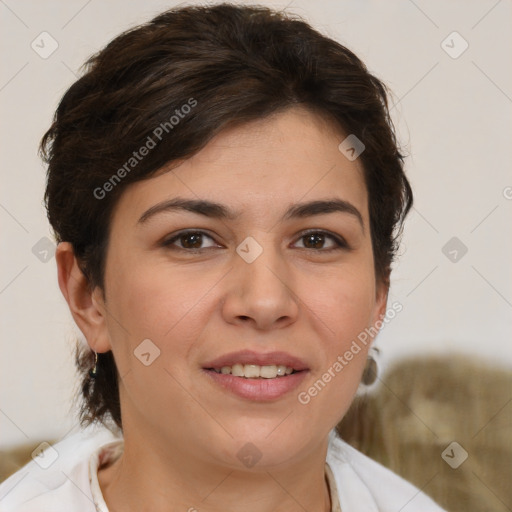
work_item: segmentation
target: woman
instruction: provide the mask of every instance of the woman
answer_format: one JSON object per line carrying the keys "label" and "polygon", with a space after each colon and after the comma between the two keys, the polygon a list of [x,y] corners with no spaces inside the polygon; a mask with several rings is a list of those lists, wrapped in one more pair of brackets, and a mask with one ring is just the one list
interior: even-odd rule
{"label": "woman", "polygon": [[78,350],[77,363],[83,374],[81,419],[84,426],[102,423],[112,430],[88,428],[46,450],[1,486],[1,511],[95,511],[243,510],[248,511],[441,511],[424,493],[341,441],[333,430],[350,406],[365,371],[371,373],[370,345],[386,318],[390,271],[404,218],[412,205],[412,194],[388,114],[385,88],[353,53],[301,21],[264,8],[223,4],[209,7],[185,7],[169,10],[150,22],[120,35],[88,62],[86,73],[66,92],[41,146],[49,168],[45,198],[49,219],[59,243],[56,254],[59,286],[88,345]]}

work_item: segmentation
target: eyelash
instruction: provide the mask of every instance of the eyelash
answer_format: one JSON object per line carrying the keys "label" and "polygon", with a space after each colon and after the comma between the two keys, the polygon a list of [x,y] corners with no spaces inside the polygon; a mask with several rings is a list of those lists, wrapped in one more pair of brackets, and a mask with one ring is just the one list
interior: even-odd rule
{"label": "eyelash", "polygon": [[[320,234],[332,239],[337,246],[330,249],[309,249],[310,251],[326,253],[341,250],[350,250],[349,246],[343,238],[324,230],[318,230],[312,229],[301,234],[298,240],[302,239],[309,235],[316,234]],[[186,230],[178,233],[171,238],[166,240],[162,244],[162,246],[175,250],[175,249],[187,252],[202,252],[212,248],[194,249],[190,249],[176,246],[172,246],[175,241],[179,240],[182,236],[197,234],[203,235],[213,240],[215,239],[206,232],[199,230]],[[308,248],[300,248],[304,249],[308,250]]]}

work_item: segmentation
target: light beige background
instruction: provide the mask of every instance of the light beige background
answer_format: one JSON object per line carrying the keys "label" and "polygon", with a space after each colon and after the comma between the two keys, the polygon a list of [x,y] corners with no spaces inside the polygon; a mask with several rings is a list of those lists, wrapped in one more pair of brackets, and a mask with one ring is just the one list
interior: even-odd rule
{"label": "light beige background", "polygon": [[[291,2],[263,1],[259,3],[287,9],[307,18],[316,28],[351,48],[394,92],[392,113],[408,154],[407,171],[415,193],[415,206],[406,223],[400,262],[393,274],[390,304],[399,300],[404,310],[381,332],[376,345],[382,350],[381,366],[411,353],[441,354],[448,358],[455,353],[467,353],[502,366],[512,367],[512,249],[511,228],[512,198],[512,69],[511,63],[512,3],[508,0],[455,1],[391,0],[296,0]],[[61,436],[77,426],[75,417],[69,413],[75,381],[72,355],[73,339],[78,332],[58,287],[55,260],[52,256],[45,264],[32,251],[42,237],[51,237],[42,201],[46,173],[35,151],[62,95],[75,79],[82,62],[120,32],[178,3],[170,1],[0,0],[1,63],[0,84],[2,158],[0,204],[1,245],[0,302],[0,446]],[[58,42],[58,49],[45,60],[30,47],[45,30]],[[457,237],[469,251],[454,264],[441,250],[453,236]],[[449,56],[463,49],[464,39],[470,45],[457,59]]]}

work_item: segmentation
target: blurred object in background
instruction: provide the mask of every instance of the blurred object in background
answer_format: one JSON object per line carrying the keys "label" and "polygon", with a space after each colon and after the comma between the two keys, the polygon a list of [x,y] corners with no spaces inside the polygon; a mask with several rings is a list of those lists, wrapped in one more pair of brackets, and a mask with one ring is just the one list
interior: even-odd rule
{"label": "blurred object in background", "polygon": [[375,390],[357,398],[337,428],[341,437],[356,448],[408,480],[448,510],[455,512],[510,512],[512,508],[512,372],[475,359],[454,355],[440,357],[417,357],[399,361],[377,380],[379,384]]}

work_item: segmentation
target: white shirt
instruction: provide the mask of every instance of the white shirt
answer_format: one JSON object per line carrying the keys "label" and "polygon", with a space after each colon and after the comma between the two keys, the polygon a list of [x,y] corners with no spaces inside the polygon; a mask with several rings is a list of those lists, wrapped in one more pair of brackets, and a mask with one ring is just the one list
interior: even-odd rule
{"label": "white shirt", "polygon": [[[116,458],[122,451],[122,439],[103,427],[89,427],[55,444],[0,484],[0,512],[108,512],[97,478],[97,468],[105,459]],[[411,484],[341,440],[332,429],[330,433],[326,462],[326,474],[329,483],[333,512],[371,512],[446,512],[431,499]]]}

